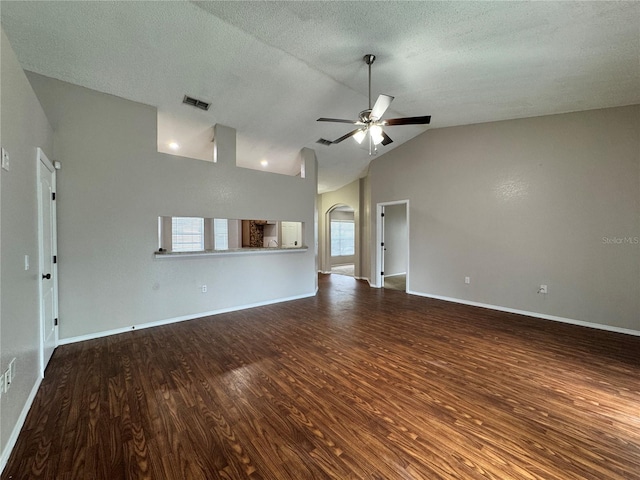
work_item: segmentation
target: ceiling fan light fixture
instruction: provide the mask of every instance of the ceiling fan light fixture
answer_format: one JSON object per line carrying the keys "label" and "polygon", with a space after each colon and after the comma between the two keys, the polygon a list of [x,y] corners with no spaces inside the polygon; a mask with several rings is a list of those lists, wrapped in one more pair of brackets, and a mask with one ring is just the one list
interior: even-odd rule
{"label": "ceiling fan light fixture", "polygon": [[375,146],[382,142],[384,138],[382,134],[383,132],[382,127],[378,125],[374,125],[369,128],[369,129],[372,140]]}
{"label": "ceiling fan light fixture", "polygon": [[366,131],[364,130],[359,130],[358,132],[353,135],[353,137],[356,141],[358,144],[362,144],[363,141],[366,136]]}
{"label": "ceiling fan light fixture", "polygon": [[368,54],[363,57],[364,62],[368,65],[368,77],[369,83],[368,88],[369,100],[368,109],[361,111],[359,115],[359,119],[354,121],[345,119],[321,117],[316,121],[325,122],[345,123],[359,126],[356,129],[333,141],[321,139],[317,142],[326,145],[331,145],[340,143],[348,138],[352,137],[361,145],[369,132],[369,153],[376,152],[379,144],[386,146],[394,142],[384,131],[382,127],[388,125],[392,126],[405,125],[424,125],[430,123],[430,116],[396,118],[382,121],[382,117],[395,97],[381,93],[372,107],[371,98],[371,66],[375,60],[376,56],[372,54]]}

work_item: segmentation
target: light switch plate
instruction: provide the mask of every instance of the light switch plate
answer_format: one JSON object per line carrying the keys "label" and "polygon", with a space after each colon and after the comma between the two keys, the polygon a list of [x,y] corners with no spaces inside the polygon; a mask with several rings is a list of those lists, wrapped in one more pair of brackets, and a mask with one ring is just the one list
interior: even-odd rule
{"label": "light switch plate", "polygon": [[9,171],[10,169],[9,153],[3,148],[1,150],[1,166],[5,171]]}

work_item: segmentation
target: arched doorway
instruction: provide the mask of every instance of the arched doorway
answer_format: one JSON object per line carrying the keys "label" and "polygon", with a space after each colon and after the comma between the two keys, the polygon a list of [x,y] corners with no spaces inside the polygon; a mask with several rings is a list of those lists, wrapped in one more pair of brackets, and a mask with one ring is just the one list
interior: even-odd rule
{"label": "arched doorway", "polygon": [[356,210],[350,206],[342,204],[332,206],[326,213],[325,222],[325,239],[324,258],[325,260],[324,271],[328,273],[344,275],[355,277],[358,273],[355,268],[359,261],[358,246],[358,228]]}

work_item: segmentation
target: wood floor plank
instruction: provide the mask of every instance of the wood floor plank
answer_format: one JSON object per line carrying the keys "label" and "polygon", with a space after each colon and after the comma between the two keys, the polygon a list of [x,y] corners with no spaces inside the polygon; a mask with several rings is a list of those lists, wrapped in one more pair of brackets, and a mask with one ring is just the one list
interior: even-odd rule
{"label": "wood floor plank", "polygon": [[640,338],[408,295],[400,291],[372,289],[350,277],[320,275],[320,290],[316,297],[138,331],[57,348],[1,479],[69,479],[254,480],[359,479],[640,480]]}

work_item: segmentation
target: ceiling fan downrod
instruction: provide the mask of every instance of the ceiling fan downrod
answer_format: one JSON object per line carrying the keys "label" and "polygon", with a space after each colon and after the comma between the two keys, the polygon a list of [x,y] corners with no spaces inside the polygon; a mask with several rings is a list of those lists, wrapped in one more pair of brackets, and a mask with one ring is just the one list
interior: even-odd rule
{"label": "ceiling fan downrod", "polygon": [[363,59],[368,66],[368,109],[370,110],[372,109],[371,94],[371,66],[374,62],[376,57],[372,54],[368,54],[364,55]]}
{"label": "ceiling fan downrod", "polygon": [[[365,124],[365,129],[363,132],[369,133],[370,121],[370,114],[372,110],[371,87],[371,66],[374,62],[376,58],[374,54],[365,54],[363,58],[364,62],[368,65],[368,109],[360,113],[360,118]],[[377,146],[373,143],[371,135],[368,135],[369,142],[369,155],[377,154]]]}

